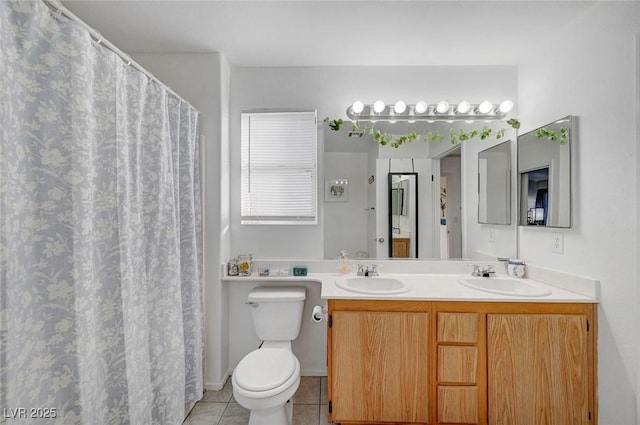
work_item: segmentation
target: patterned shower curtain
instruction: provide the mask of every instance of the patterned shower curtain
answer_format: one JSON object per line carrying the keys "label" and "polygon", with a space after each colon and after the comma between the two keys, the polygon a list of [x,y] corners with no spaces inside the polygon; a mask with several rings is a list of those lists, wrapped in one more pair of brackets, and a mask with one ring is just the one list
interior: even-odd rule
{"label": "patterned shower curtain", "polygon": [[114,53],[93,40],[85,29],[56,13],[39,1],[0,1],[0,399],[0,423],[99,424],[181,424],[185,405],[201,398],[203,387],[203,317],[201,275],[202,252],[198,144],[198,111],[126,63]]}

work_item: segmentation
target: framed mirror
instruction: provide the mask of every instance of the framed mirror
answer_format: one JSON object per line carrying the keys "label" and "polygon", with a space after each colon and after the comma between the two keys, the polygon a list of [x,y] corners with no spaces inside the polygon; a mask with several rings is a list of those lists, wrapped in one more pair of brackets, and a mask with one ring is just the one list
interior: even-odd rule
{"label": "framed mirror", "polygon": [[511,141],[507,141],[479,152],[478,155],[478,223],[484,224],[511,225]]}
{"label": "framed mirror", "polygon": [[389,201],[388,215],[389,223],[389,257],[398,258],[418,258],[418,173],[388,173]]}
{"label": "framed mirror", "polygon": [[[390,232],[400,219],[411,217],[414,206],[407,192],[415,190],[409,181],[409,187],[396,187],[404,190],[392,193],[388,180],[389,173],[417,173],[418,230],[415,236],[420,253],[407,258],[423,259],[450,258],[482,259],[500,257],[515,257],[517,252],[516,227],[517,195],[511,194],[510,225],[478,224],[478,153],[509,139],[515,147],[516,130],[508,127],[501,141],[492,137],[487,140],[476,139],[457,144],[432,142],[428,143],[418,142],[408,143],[396,149],[378,144],[371,135],[352,131],[352,123],[346,122],[339,131],[334,131],[324,124],[323,147],[323,171],[325,179],[338,176],[349,180],[349,196],[347,202],[324,202],[322,214],[324,259],[335,259],[341,250],[347,250],[352,258],[388,259],[393,241]],[[422,133],[430,131],[448,135],[451,130],[457,133],[475,128],[478,124],[437,122],[401,126],[397,123],[388,127],[387,132],[397,128],[401,134],[413,129]],[[505,129],[504,122],[490,124],[495,132]],[[511,146],[511,168],[515,170],[515,148]],[[512,172],[511,191],[517,187],[516,173]],[[446,179],[446,201],[441,195],[442,183]],[[399,205],[403,205],[403,214],[397,214]],[[390,226],[389,211],[395,220]],[[402,192],[403,203],[399,198]]]}
{"label": "framed mirror", "polygon": [[539,226],[567,228],[571,227],[571,160],[572,128],[575,123],[575,117],[568,116],[524,134],[518,137],[518,169],[519,191],[519,226]]}

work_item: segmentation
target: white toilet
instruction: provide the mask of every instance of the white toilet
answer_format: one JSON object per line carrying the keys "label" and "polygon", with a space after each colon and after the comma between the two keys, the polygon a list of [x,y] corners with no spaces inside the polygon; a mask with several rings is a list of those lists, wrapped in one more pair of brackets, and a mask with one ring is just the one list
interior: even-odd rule
{"label": "white toilet", "polygon": [[235,400],[242,406],[250,410],[249,425],[291,425],[293,404],[289,401],[296,391],[300,382],[300,365],[291,348],[291,341],[297,338],[301,327],[306,291],[304,287],[257,287],[248,296],[247,304],[251,306],[254,327],[258,336],[263,342],[260,348],[249,353],[237,365],[232,376],[233,392]]}

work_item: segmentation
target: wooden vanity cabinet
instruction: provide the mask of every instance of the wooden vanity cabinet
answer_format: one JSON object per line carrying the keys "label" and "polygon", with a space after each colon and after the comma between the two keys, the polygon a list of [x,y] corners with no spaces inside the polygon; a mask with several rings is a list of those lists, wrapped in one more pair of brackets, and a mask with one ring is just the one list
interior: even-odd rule
{"label": "wooden vanity cabinet", "polygon": [[477,424],[483,422],[481,418],[485,416],[483,406],[486,401],[485,392],[480,390],[485,382],[484,368],[479,367],[484,363],[480,355],[484,352],[484,338],[480,337],[479,330],[483,330],[482,315],[474,312],[451,312],[444,305],[445,311],[439,311],[435,312],[437,335],[435,343],[437,351],[435,390],[436,401],[437,423],[458,424]]}
{"label": "wooden vanity cabinet", "polygon": [[588,318],[582,315],[548,314],[490,314],[487,318],[487,329],[488,347],[487,366],[489,381],[489,424],[520,424],[524,425],[551,424],[588,425],[591,420],[589,393],[589,363],[586,354],[589,344]]}
{"label": "wooden vanity cabinet", "polygon": [[411,302],[329,300],[330,319],[328,338],[328,365],[329,421],[339,423],[427,423],[429,407],[428,393],[429,373],[429,316],[426,304]]}
{"label": "wooden vanity cabinet", "polygon": [[402,237],[393,237],[392,240],[392,255],[395,259],[396,257],[403,258],[407,258],[411,256],[410,254],[411,250],[410,245],[410,238]]}
{"label": "wooden vanity cabinet", "polygon": [[596,378],[596,304],[540,303],[498,303],[470,302],[329,300],[330,326],[328,330],[328,388],[330,404],[329,422],[346,424],[426,424],[539,425],[597,425]]}

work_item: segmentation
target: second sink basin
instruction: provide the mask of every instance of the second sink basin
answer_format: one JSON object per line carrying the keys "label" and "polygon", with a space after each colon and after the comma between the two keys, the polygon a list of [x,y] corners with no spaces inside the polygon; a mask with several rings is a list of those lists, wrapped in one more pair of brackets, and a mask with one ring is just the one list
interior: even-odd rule
{"label": "second sink basin", "polygon": [[342,289],[353,292],[358,293],[380,295],[400,294],[411,291],[412,287],[403,281],[393,278],[375,276],[377,277],[343,277],[336,280],[336,285]]}
{"label": "second sink basin", "polygon": [[458,279],[458,282],[468,287],[486,292],[505,295],[529,297],[538,297],[550,295],[552,291],[547,288],[524,280],[504,277],[466,277]]}

